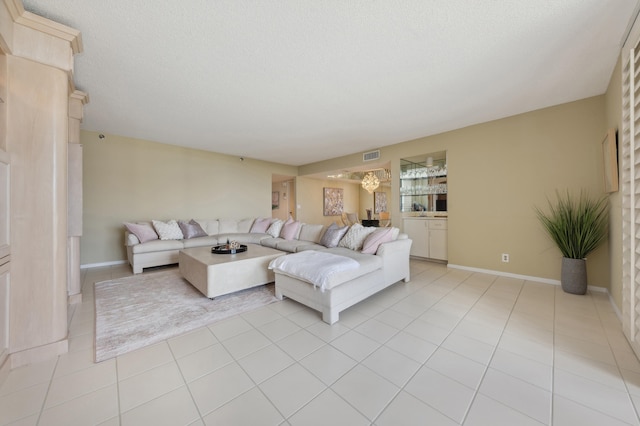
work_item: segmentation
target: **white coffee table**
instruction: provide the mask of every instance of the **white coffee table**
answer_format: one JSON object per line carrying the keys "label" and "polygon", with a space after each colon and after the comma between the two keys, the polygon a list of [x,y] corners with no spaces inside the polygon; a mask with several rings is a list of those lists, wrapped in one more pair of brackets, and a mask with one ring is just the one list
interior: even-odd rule
{"label": "white coffee table", "polygon": [[247,244],[247,251],[234,254],[217,254],[211,253],[211,246],[184,249],[179,252],[179,269],[182,276],[207,297],[211,298],[275,281],[274,271],[267,269],[270,261],[286,253],[256,244]]}

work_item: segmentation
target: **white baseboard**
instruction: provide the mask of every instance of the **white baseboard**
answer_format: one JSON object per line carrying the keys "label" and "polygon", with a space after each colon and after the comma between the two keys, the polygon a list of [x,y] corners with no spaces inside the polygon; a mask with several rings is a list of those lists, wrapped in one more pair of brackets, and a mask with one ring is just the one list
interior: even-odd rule
{"label": "white baseboard", "polygon": [[622,324],[622,314],[616,304],[610,292],[608,290],[607,292],[610,303],[611,304],[616,315]]}
{"label": "white baseboard", "polygon": [[552,279],[524,275],[486,269],[465,266],[461,265],[457,265],[449,263],[447,265],[449,268],[489,274],[501,276],[538,282],[555,285],[560,285],[560,281]]}
{"label": "white baseboard", "polygon": [[[560,280],[551,279],[538,277],[492,270],[485,269],[452,264],[448,263],[447,266],[453,269],[467,270],[467,271],[483,273],[525,280],[538,282],[555,285],[561,285]],[[588,286],[589,290],[597,292],[603,292],[608,293],[608,289],[603,287],[593,286]]]}
{"label": "white baseboard", "polygon": [[125,260],[120,260],[122,261],[117,261],[105,262],[89,264],[80,265],[80,269],[85,269],[99,267],[111,266],[125,264],[128,262]]}

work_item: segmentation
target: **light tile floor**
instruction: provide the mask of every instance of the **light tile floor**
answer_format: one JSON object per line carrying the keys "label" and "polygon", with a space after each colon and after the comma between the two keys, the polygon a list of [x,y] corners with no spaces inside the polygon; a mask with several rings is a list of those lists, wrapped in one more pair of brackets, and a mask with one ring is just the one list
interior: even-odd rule
{"label": "light tile floor", "polygon": [[340,321],[331,327],[320,320],[320,314],[288,299],[99,364],[92,363],[94,318],[93,283],[130,274],[128,266],[83,270],[83,303],[69,308],[70,352],[51,360],[13,370],[0,388],[0,424],[20,425],[404,425],[640,425],[637,408],[640,403],[640,364],[622,334],[620,324],[606,294],[567,295],[558,286],[445,268],[440,264],[411,260],[412,281],[397,284],[340,314]]}

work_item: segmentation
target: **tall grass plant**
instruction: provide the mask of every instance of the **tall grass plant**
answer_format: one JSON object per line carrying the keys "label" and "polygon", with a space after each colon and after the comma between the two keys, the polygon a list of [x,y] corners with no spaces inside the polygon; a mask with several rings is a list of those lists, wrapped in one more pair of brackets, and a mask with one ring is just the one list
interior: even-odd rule
{"label": "tall grass plant", "polygon": [[549,208],[548,212],[544,212],[536,207],[536,212],[538,217],[548,234],[556,244],[564,257],[574,259],[585,259],[587,255],[599,246],[608,235],[608,200],[606,196],[594,199],[588,196],[583,189],[578,196],[572,195],[568,190],[564,195],[556,190],[556,202],[548,200]]}

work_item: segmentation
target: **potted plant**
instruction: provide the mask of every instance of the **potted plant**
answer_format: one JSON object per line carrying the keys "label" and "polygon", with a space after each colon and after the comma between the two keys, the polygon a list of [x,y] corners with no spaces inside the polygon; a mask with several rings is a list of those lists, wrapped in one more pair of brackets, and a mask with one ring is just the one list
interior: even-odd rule
{"label": "potted plant", "polygon": [[585,294],[587,289],[586,262],[586,256],[600,245],[608,234],[608,200],[606,196],[597,199],[591,198],[582,190],[578,197],[570,195],[569,191],[563,196],[556,191],[556,203],[549,202],[549,212],[545,213],[536,207],[537,216],[548,234],[556,244],[563,256],[561,275],[561,284],[564,291],[573,294]]}

